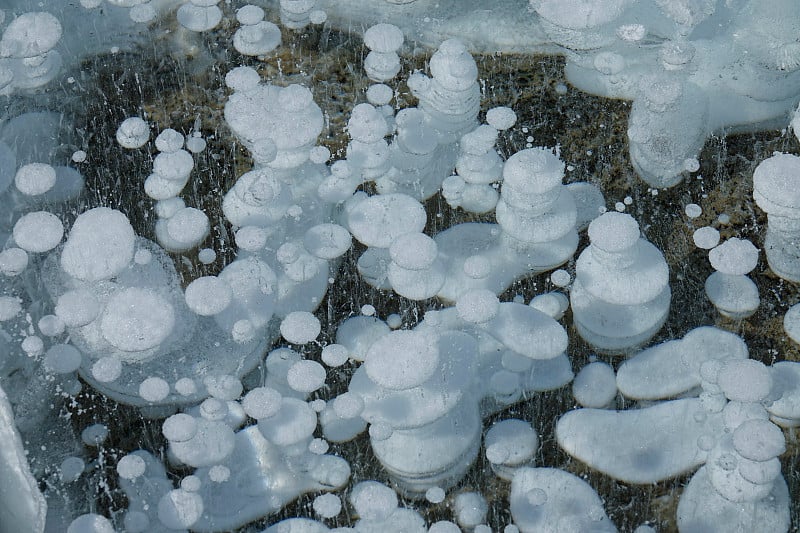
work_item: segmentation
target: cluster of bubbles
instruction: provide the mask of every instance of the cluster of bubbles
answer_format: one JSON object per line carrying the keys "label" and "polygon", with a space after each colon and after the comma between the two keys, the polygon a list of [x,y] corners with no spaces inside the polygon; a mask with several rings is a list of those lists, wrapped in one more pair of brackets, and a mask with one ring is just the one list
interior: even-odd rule
{"label": "cluster of bubbles", "polygon": [[[81,194],[84,179],[74,167],[53,165],[19,142],[46,128],[54,116],[35,112],[14,118],[0,137],[0,228],[5,242],[0,258],[0,443],[13,453],[0,455],[0,471],[15,490],[0,493],[0,522],[21,530],[65,529],[69,532],[227,531],[279,511],[302,493],[314,492],[313,511],[320,520],[336,519],[346,508],[336,491],[348,485],[352,467],[329,448],[367,434],[371,449],[395,488],[368,479],[352,486],[347,500],[359,521],[337,531],[487,532],[488,503],[480,492],[451,493],[453,518],[428,525],[416,510],[399,505],[398,496],[441,504],[482,452],[496,475],[510,483],[511,519],[504,532],[617,531],[590,484],[562,470],[535,465],[540,437],[529,421],[507,417],[484,431],[483,420],[533,395],[571,385],[580,407],[559,418],[555,435],[563,451],[617,480],[645,484],[670,479],[697,468],[678,505],[678,526],[683,531],[734,531],[756,519],[762,532],[788,531],[790,498],[778,458],[786,449],[782,428],[800,425],[800,363],[781,361],[769,367],[750,358],[742,338],[712,327],[696,328],[684,337],[641,350],[665,324],[672,302],[668,267],[661,250],[645,239],[632,215],[606,211],[602,192],[590,183],[563,184],[566,169],[557,149],[530,146],[503,160],[494,144],[517,120],[510,107],[489,108],[481,125],[478,67],[462,40],[446,39],[429,59],[429,75],[415,71],[404,80],[418,105],[399,109],[394,101],[404,32],[388,23],[366,30],[364,69],[374,83],[349,114],[345,155],[337,160],[318,142],[326,117],[307,86],[269,84],[250,66],[233,67],[226,75],[225,123],[254,163],[223,196],[222,213],[234,231],[237,255],[216,274],[195,278],[184,287],[169,252],[195,253],[201,263],[213,263],[219,251],[201,247],[212,229],[208,215],[179,196],[197,173],[195,157],[207,148],[203,134],[164,129],[152,140],[157,154],[142,179],[144,192],[154,203],[154,242],[138,235],[126,213],[108,206],[86,208],[69,224],[56,206]],[[576,1],[572,11],[543,0],[532,3],[554,41],[577,51],[569,64],[571,78],[622,89],[609,95],[634,97],[628,63],[617,49],[646,38],[645,28],[619,22],[648,9],[683,29],[658,49],[666,74],[649,74],[631,119],[632,154],[645,179],[657,172],[646,165],[654,136],[675,112],[702,118],[716,108],[698,105],[693,62],[695,41],[680,41],[714,13],[711,2],[658,2],[648,8],[607,1],[599,11]],[[116,472],[128,503],[117,522],[95,513],[76,516],[53,496],[41,493],[29,470],[20,434],[45,425],[48,410],[25,394],[30,385],[74,396],[86,385],[161,422],[167,457],[142,448],[116,458]],[[442,304],[411,328],[369,305],[341,324],[317,361],[306,347],[321,344],[322,325],[314,312],[325,297],[342,256],[358,251],[357,272],[372,286],[417,302],[437,297]],[[0,41],[0,92],[6,95],[43,86],[59,74],[61,24],[48,12],[27,12],[8,23]],[[796,156],[777,154],[756,169],[754,196],[770,218],[766,255],[775,273],[797,282],[797,209],[792,181],[799,169]],[[752,243],[701,228],[693,236],[716,270],[706,281],[706,295],[723,316],[749,317],[759,305],[758,289],[746,275],[756,267],[759,252]],[[258,5],[239,7],[233,43],[239,54],[264,58],[282,44],[281,30]],[[573,259],[584,228],[591,243],[576,257],[574,281],[564,269],[550,274],[556,290],[525,301],[501,301],[498,295],[523,276],[551,271]],[[574,376],[562,317],[569,308],[579,336],[598,353],[630,357],[617,370],[595,359]],[[494,214],[496,222],[463,222],[431,236],[424,202],[439,192],[451,207],[479,215]],[[208,32],[225,18],[217,0],[189,0],[175,11],[182,32]],[[298,30],[327,20],[312,0],[281,0],[279,18],[285,29]],[[133,115],[119,124],[115,136],[121,150],[139,150],[150,143],[152,124]],[[156,2],[107,1],[141,24],[157,17]],[[345,391],[326,401],[317,396],[345,363],[356,368]],[[294,517],[265,531],[329,531],[323,522]],[[65,457],[59,468],[65,485],[80,478],[86,466],[80,457]],[[80,435],[85,446],[103,446],[108,428],[93,424]],[[800,336],[800,310],[792,309],[785,320],[788,334]],[[644,403],[637,409],[614,411],[619,395]],[[265,372],[257,385],[247,379],[259,364]],[[672,174],[660,172],[657,185],[673,184]],[[734,119],[713,115],[713,129]],[[685,215],[698,217],[700,207],[690,203]],[[166,467],[183,472],[176,486]]]}

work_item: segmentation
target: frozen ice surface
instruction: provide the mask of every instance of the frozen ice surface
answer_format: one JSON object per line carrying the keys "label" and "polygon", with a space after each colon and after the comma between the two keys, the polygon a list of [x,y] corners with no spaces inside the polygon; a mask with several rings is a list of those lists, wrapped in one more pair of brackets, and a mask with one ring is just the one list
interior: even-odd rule
{"label": "frozen ice surface", "polygon": [[0,486],[0,523],[4,530],[40,532],[44,531],[47,505],[34,477],[31,473],[22,440],[16,428],[12,407],[4,390],[0,385],[0,472],[3,482]]}

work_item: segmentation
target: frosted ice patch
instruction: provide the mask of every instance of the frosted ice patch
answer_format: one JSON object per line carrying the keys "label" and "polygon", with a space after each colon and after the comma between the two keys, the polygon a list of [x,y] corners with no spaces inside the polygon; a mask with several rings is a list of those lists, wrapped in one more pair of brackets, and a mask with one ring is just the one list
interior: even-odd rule
{"label": "frosted ice patch", "polygon": [[169,383],[158,377],[148,377],[139,385],[139,396],[147,402],[159,402],[165,399],[169,394],[170,390]]}
{"label": "frosted ice patch", "polygon": [[20,248],[15,247],[11,248],[8,248],[0,252],[0,271],[3,275],[11,277],[19,275],[24,271],[28,264],[28,255],[26,251]]}
{"label": "frosted ice patch", "polygon": [[143,458],[134,454],[130,454],[121,458],[117,464],[117,472],[121,478],[132,480],[142,476],[145,472],[146,468],[146,464]]}
{"label": "frosted ice patch", "polygon": [[620,213],[608,212],[595,219],[590,223],[588,231],[589,236],[592,246],[595,246],[601,250],[612,253],[629,249],[637,242],[640,236],[640,231],[639,226],[635,219],[629,215]]}
{"label": "frosted ice patch", "polygon": [[691,219],[699,217],[703,213],[702,209],[699,205],[692,203],[685,205],[684,211],[687,217]]}
{"label": "frosted ice patch", "polygon": [[148,123],[139,117],[129,117],[120,124],[116,132],[116,140],[123,148],[130,149],[136,149],[141,147],[148,142],[150,135],[150,129]]}
{"label": "frosted ice patch", "polygon": [[307,230],[303,238],[303,244],[306,250],[313,255],[321,259],[330,260],[341,256],[350,248],[351,242],[351,235],[345,228],[339,225],[327,223],[316,225]]}
{"label": "frosted ice patch", "polygon": [[576,401],[584,407],[597,408],[606,408],[612,403],[617,394],[616,377],[613,369],[609,364],[597,361],[584,366],[577,374],[573,382],[572,390]]}
{"label": "frosted ice patch", "polygon": [[182,413],[169,416],[162,424],[162,432],[167,439],[171,442],[186,442],[190,440],[196,435],[198,426],[196,420],[193,416]]}
{"label": "frosted ice patch", "polygon": [[16,188],[23,194],[29,196],[37,196],[43,194],[52,189],[56,182],[56,171],[51,165],[40,163],[31,163],[23,166],[18,169],[14,179]]}
{"label": "frosted ice patch", "polygon": [[27,252],[40,253],[46,252],[58,246],[63,236],[64,229],[61,220],[56,216],[46,211],[38,211],[24,214],[15,224],[13,230],[13,238],[17,245]]}
{"label": "frosted ice patch", "polygon": [[97,514],[90,513],[82,515],[76,518],[71,522],[66,531],[68,533],[115,533],[115,530],[111,522],[106,518]]}
{"label": "frosted ice patch", "polygon": [[475,530],[478,526],[484,522],[488,511],[488,504],[481,494],[476,492],[462,492],[455,497],[453,506],[457,521],[462,527]]}
{"label": "frosted ice patch", "polygon": [[156,347],[167,338],[172,331],[175,323],[175,315],[172,305],[161,295],[150,289],[131,287],[117,292],[110,298],[102,315],[100,327],[104,338],[115,347],[126,352],[140,352]]}
{"label": "frosted ice patch", "polygon": [[527,468],[522,468],[515,474],[511,485],[510,504],[511,514],[520,531],[542,533],[561,533],[565,531],[591,531],[595,533],[616,533],[617,529],[613,525],[603,509],[601,500],[593,488],[587,483],[573,474],[554,468]]}
{"label": "frosted ice patch", "polygon": [[693,241],[698,248],[710,250],[718,245],[720,238],[720,232],[714,228],[709,226],[705,226],[694,231],[693,236]]}
{"label": "frosted ice patch", "polygon": [[135,233],[126,216],[121,212],[105,207],[99,207],[87,211],[78,216],[71,229],[61,255],[61,266],[70,275],[82,281],[98,281],[108,279],[118,274],[130,264],[134,254]]}
{"label": "frosted ice patch", "polygon": [[786,451],[786,447],[784,435],[780,428],[768,420],[747,420],[740,425],[733,431],[733,446],[741,456],[752,461],[761,462],[768,461],[781,455]]}
{"label": "frosted ice patch", "polygon": [[315,340],[321,331],[321,325],[318,319],[311,313],[304,311],[296,311],[288,314],[281,322],[280,327],[281,335],[289,342],[296,344],[304,344]]}
{"label": "frosted ice patch", "polygon": [[187,286],[185,292],[185,298],[187,306],[195,313],[202,316],[212,316],[222,312],[230,305],[232,298],[232,291],[229,285],[224,281],[214,276],[205,276],[196,279]]}
{"label": "frosted ice patch", "polygon": [[565,270],[561,269],[557,269],[551,273],[550,278],[551,282],[557,287],[565,287],[570,284],[571,280],[571,275]]}
{"label": "frosted ice patch", "polygon": [[62,319],[67,327],[80,327],[88,324],[96,318],[102,309],[102,306],[93,293],[85,289],[77,289],[66,292],[59,297],[56,303],[55,310],[55,314]]}
{"label": "frosted ice patch", "polygon": [[172,152],[176,152],[183,147],[185,138],[182,133],[170,128],[166,128],[155,138],[155,147],[161,152],[171,153]]}
{"label": "frosted ice patch", "polygon": [[477,324],[485,323],[494,318],[497,314],[500,304],[498,297],[491,291],[487,289],[475,289],[464,293],[456,302],[456,308],[459,318],[467,322]]}
{"label": "frosted ice patch", "polygon": [[122,363],[120,359],[112,356],[104,356],[93,363],[91,370],[92,377],[100,383],[109,383],[115,381],[121,375],[122,369]]}
{"label": "frosted ice patch", "polygon": [[322,360],[328,367],[337,367],[346,363],[349,358],[349,350],[344,346],[340,344],[330,344],[323,347],[321,355]]}
{"label": "frosted ice patch", "polygon": [[314,361],[306,360],[295,362],[290,368],[287,374],[287,382],[292,389],[299,392],[308,393],[312,392],[320,388],[325,384],[326,372],[323,366]]}
{"label": "frosted ice patch", "polygon": [[709,259],[713,268],[718,271],[724,274],[735,275],[745,275],[752,271],[757,265],[759,252],[757,248],[748,240],[744,240],[734,237],[732,237],[713,249],[709,252]]}
{"label": "frosted ice patch", "polygon": [[405,330],[391,331],[379,339],[370,347],[364,364],[367,374],[372,381],[385,388],[395,390],[404,390],[419,386],[432,377],[439,364],[438,340],[436,336],[415,331]]}
{"label": "frosted ice patch", "polygon": [[416,199],[404,194],[395,193],[390,194],[368,197],[349,207],[347,211],[347,224],[351,233],[358,241],[367,246],[382,248],[388,248],[397,237],[405,233],[420,233],[426,224],[426,214],[423,206]]}
{"label": "frosted ice patch", "polygon": [[74,372],[80,367],[82,358],[80,351],[72,345],[66,344],[54,344],[46,351],[44,361],[45,368],[51,372],[58,374],[68,374]]}
{"label": "frosted ice patch", "polygon": [[18,315],[22,311],[21,299],[17,297],[5,296],[0,296],[0,322],[6,321],[11,319]]}
{"label": "frosted ice patch", "polygon": [[716,381],[725,395],[729,400],[745,402],[759,402],[768,397],[773,383],[772,377],[768,368],[761,362],[751,359],[727,361],[720,370]]}
{"label": "frosted ice patch", "polygon": [[651,407],[621,411],[590,409],[579,409],[568,412],[559,419],[556,428],[556,436],[560,446],[569,454],[616,479],[632,483],[652,483],[674,477],[703,463],[707,457],[707,453],[697,447],[698,438],[708,433],[717,434],[722,431],[721,414],[707,413],[700,400],[695,398],[663,402]]}
{"label": "frosted ice patch", "polygon": [[397,495],[394,490],[382,484],[375,481],[362,481],[353,487],[350,497],[350,501],[355,510],[362,519],[371,520],[385,520],[398,507],[398,500]]}
{"label": "frosted ice patch", "polygon": [[341,500],[334,494],[324,494],[315,498],[313,502],[313,509],[318,516],[329,519],[335,517],[341,512],[342,506]]}
{"label": "frosted ice patch", "polygon": [[486,114],[486,122],[495,129],[501,131],[509,129],[517,122],[517,114],[511,108],[502,106],[498,106],[488,110]]}

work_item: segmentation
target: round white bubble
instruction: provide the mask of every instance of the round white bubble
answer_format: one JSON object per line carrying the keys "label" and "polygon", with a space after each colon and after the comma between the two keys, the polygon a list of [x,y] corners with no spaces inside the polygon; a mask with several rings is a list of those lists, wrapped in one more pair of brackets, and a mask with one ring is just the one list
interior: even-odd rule
{"label": "round white bubble", "polygon": [[288,314],[283,320],[280,325],[280,331],[282,336],[289,342],[296,344],[304,344],[315,340],[321,331],[321,325],[318,319],[312,313],[303,311],[296,311]]}

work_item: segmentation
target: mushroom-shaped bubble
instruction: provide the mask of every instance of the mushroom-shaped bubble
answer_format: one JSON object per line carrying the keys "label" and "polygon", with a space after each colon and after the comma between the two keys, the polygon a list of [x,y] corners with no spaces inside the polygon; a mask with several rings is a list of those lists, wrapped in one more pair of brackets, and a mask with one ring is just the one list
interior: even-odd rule
{"label": "mushroom-shaped bubble", "polygon": [[73,225],[61,254],[60,264],[64,271],[73,277],[83,281],[99,281],[109,279],[118,274],[130,264],[134,254],[135,233],[127,217],[119,211],[104,207],[99,207],[87,211],[78,216]]}
{"label": "mushroom-shaped bubble", "polygon": [[281,322],[280,327],[281,335],[288,341],[295,344],[304,344],[315,340],[321,331],[321,325],[318,319],[312,313],[304,311],[296,311],[288,314]]}
{"label": "mushroom-shaped bubble", "polygon": [[729,360],[724,363],[717,377],[717,383],[727,398],[732,401],[749,402],[759,402],[764,400],[768,397],[773,384],[773,380],[769,370],[763,363],[750,359]]}
{"label": "mushroom-shaped bubble", "polygon": [[148,123],[139,117],[129,117],[120,124],[116,132],[116,140],[123,148],[130,149],[136,149],[142,147],[148,142],[150,135],[150,129]]}
{"label": "mushroom-shaped bubble", "polygon": [[780,428],[768,420],[755,419],[744,422],[733,431],[733,446],[741,456],[752,461],[763,462],[777,457],[786,451],[785,438]]}
{"label": "mushroom-shaped bubble", "polygon": [[631,216],[627,214],[614,212],[608,212],[593,220],[589,225],[588,233],[591,243],[591,245],[603,251],[611,253],[621,252],[630,248],[637,242],[640,236],[640,229],[637,221]]}
{"label": "mushroom-shaped bubble", "polygon": [[713,268],[721,273],[731,275],[745,275],[752,271],[756,266],[758,261],[758,249],[748,240],[744,240],[733,237],[712,249],[709,253],[709,259]]}
{"label": "mushroom-shaped bubble", "polygon": [[591,408],[606,408],[612,403],[617,394],[616,377],[613,368],[606,363],[597,361],[584,366],[575,377],[572,388],[573,395],[578,403],[584,407]]}
{"label": "mushroom-shaped bubble", "polygon": [[31,58],[45,54],[57,44],[62,35],[62,27],[58,19],[49,13],[43,12],[27,12],[17,17],[6,27],[0,40],[0,57],[25,58]]}
{"label": "mushroom-shaped bubble", "polygon": [[[130,287],[117,292],[110,298],[102,315],[100,326],[103,337],[113,346],[124,352],[141,352],[156,347],[167,338],[172,331],[175,323],[175,313],[173,307],[162,295],[151,289]],[[131,359],[136,360],[137,356],[130,354]]]}
{"label": "mushroom-shaped bubble", "polygon": [[13,230],[13,238],[17,245],[27,252],[40,253],[46,252],[56,247],[62,240],[64,229],[61,220],[55,215],[46,211],[38,211],[24,214],[15,224]]}
{"label": "mushroom-shaped bubble", "polygon": [[321,259],[328,260],[334,259],[341,256],[350,248],[351,242],[351,235],[345,228],[337,224],[325,223],[316,225],[307,230],[303,238],[303,244],[306,250],[311,254]]}
{"label": "mushroom-shaped bubble", "polygon": [[357,240],[367,246],[381,248],[389,248],[392,242],[401,235],[407,233],[418,233],[422,231],[426,222],[426,215],[423,205],[410,196],[400,193],[393,193],[364,198],[347,208],[347,224],[350,231]]}
{"label": "mushroom-shaped bubble", "polygon": [[232,296],[232,291],[230,287],[226,282],[215,276],[204,276],[194,280],[186,287],[185,294],[186,303],[190,310],[199,315],[204,316],[213,316],[225,310],[231,302]]}
{"label": "mushroom-shaped bubble", "polygon": [[387,389],[394,390],[405,390],[421,385],[430,379],[438,369],[440,360],[437,336],[433,333],[408,330],[396,330],[388,333],[373,343],[368,352],[364,364],[367,375],[373,382]]}
{"label": "mushroom-shaped bubble", "polygon": [[355,510],[362,519],[380,521],[385,520],[397,509],[398,503],[397,495],[394,490],[376,481],[363,481],[354,486],[350,495],[350,502]]}
{"label": "mushroom-shaped bubble", "polygon": [[37,196],[45,193],[52,189],[56,182],[57,177],[55,168],[48,164],[40,163],[30,163],[20,167],[17,171],[14,180],[16,188],[23,194],[27,196]]}

